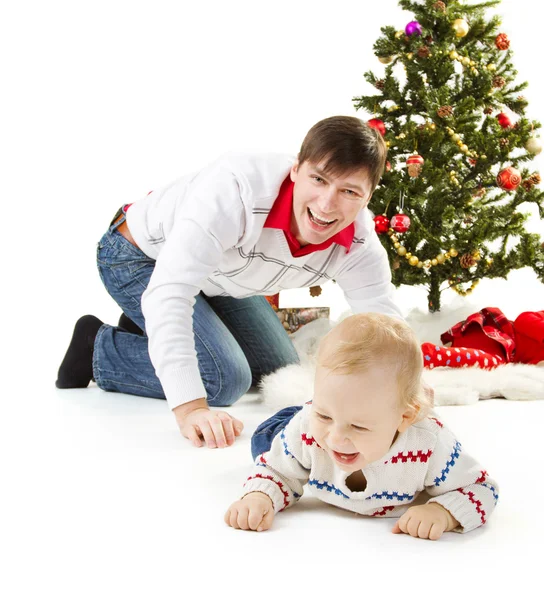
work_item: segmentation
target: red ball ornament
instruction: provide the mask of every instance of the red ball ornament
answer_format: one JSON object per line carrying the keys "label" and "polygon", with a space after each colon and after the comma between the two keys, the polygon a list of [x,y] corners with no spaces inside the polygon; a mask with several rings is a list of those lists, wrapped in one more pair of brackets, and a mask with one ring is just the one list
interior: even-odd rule
{"label": "red ball ornament", "polygon": [[500,125],[503,129],[507,129],[511,127],[512,123],[510,119],[507,114],[503,113],[500,113],[497,115],[497,119]]}
{"label": "red ball ornament", "polygon": [[518,187],[521,182],[521,175],[519,171],[513,167],[509,167],[499,172],[496,179],[498,186],[505,190],[510,191],[514,190]]}
{"label": "red ball ornament", "polygon": [[422,156],[418,154],[414,154],[409,156],[406,162],[408,172],[411,177],[417,177],[420,175],[422,167],[424,163],[424,160]]}
{"label": "red ball ornament", "polygon": [[390,223],[389,219],[384,215],[378,215],[374,217],[375,231],[380,235],[388,232]]}
{"label": "red ball ornament", "polygon": [[390,223],[393,230],[399,233],[405,233],[409,229],[410,225],[410,218],[405,214],[401,213],[393,216]]}
{"label": "red ball ornament", "polygon": [[367,122],[368,126],[378,130],[382,136],[385,136],[386,130],[384,122],[381,120],[376,118],[372,118],[374,119],[371,119]]}
{"label": "red ball ornament", "polygon": [[496,37],[495,42],[496,47],[500,50],[506,50],[508,49],[510,45],[510,41],[508,37],[505,33],[501,33]]}
{"label": "red ball ornament", "polygon": [[387,161],[385,167],[386,172],[392,171],[391,170],[391,165],[390,161]]}

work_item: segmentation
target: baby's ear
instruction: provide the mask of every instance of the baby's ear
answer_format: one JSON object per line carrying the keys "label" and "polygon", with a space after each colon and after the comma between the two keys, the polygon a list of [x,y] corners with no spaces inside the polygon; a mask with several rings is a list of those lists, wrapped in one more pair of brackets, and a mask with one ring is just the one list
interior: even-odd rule
{"label": "baby's ear", "polygon": [[420,411],[420,406],[413,407],[411,406],[406,408],[402,416],[402,420],[398,428],[398,432],[402,433],[408,429],[411,425],[417,421]]}

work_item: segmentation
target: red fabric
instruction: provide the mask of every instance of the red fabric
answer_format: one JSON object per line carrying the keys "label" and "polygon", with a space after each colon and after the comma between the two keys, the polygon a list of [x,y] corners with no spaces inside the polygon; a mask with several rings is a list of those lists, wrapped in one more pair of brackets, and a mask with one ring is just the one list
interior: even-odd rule
{"label": "red fabric", "polygon": [[318,245],[308,244],[302,247],[291,231],[291,222],[292,212],[294,183],[288,175],[282,184],[280,191],[264,224],[264,228],[274,228],[283,230],[293,257],[300,257],[329,247],[334,243],[344,246],[349,251],[354,237],[355,229],[353,223],[339,232],[329,239]]}
{"label": "red fabric", "polygon": [[516,345],[515,362],[530,364],[536,364],[541,361],[544,361],[544,310],[537,312],[525,312],[520,314],[513,323],[516,337]]}
{"label": "red fabric", "polygon": [[508,362],[512,361],[515,350],[515,335],[513,325],[498,308],[489,307],[471,315],[465,320],[457,324],[441,335],[441,342],[446,343],[451,342],[452,347],[462,347],[482,350],[493,355],[499,354]]}
{"label": "red fabric", "polygon": [[446,347],[440,346],[430,343],[423,343],[421,346],[424,358],[424,367],[431,370],[437,367],[445,367],[458,368],[475,366],[484,369],[493,369],[500,365],[507,362],[501,354],[494,353],[490,353],[477,349],[469,347]]}
{"label": "red fabric", "polygon": [[424,358],[424,366],[430,369],[440,366],[456,367],[475,366],[486,369],[490,369],[507,362],[534,364],[544,361],[544,311],[521,313],[513,323],[507,319],[500,309],[493,307],[487,307],[458,323],[441,335],[441,340],[444,344],[452,342],[450,348],[427,343],[421,345]]}

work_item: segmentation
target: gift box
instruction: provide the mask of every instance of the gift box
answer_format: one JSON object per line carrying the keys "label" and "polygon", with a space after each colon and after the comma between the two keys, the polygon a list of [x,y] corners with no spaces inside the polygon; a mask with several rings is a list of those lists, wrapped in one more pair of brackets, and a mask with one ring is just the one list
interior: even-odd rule
{"label": "gift box", "polygon": [[276,311],[277,315],[288,334],[292,335],[302,327],[307,324],[317,319],[322,318],[329,319],[330,309],[329,307],[312,307],[310,308],[283,308]]}

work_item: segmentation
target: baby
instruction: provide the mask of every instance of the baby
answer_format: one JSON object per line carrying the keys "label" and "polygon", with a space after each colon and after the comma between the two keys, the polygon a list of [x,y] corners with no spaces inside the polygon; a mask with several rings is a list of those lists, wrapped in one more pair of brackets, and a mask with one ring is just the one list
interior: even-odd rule
{"label": "baby", "polygon": [[303,486],[308,483],[316,496],[326,502],[363,515],[398,518],[391,531],[437,541],[445,531],[467,532],[485,523],[498,501],[498,486],[472,457],[465,452],[453,433],[432,415],[432,400],[425,394],[422,384],[423,359],[420,346],[412,330],[400,320],[377,313],[363,313],[345,319],[323,339],[318,352],[314,399],[304,406],[284,409],[258,427],[252,439],[255,467],[245,484],[244,496],[229,507],[224,520],[231,527],[262,531],[270,528],[276,513],[293,505],[303,495]]}

